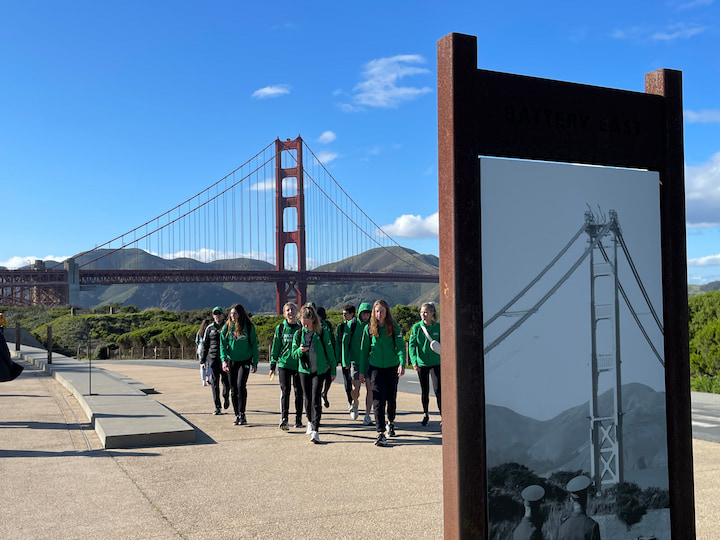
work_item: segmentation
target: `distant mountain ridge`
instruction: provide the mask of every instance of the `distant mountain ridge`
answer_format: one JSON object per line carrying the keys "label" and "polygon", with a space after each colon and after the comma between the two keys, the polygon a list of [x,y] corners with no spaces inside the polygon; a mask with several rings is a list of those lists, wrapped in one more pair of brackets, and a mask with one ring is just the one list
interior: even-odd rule
{"label": "distant mountain ridge", "polygon": [[[86,307],[116,303],[135,306],[140,309],[159,308],[174,311],[200,309],[216,305],[227,306],[239,302],[254,314],[275,312],[275,283],[234,282],[230,283],[211,283],[101,286],[81,291],[79,306]],[[363,301],[371,302],[379,298],[385,298],[391,306],[398,304],[412,305],[427,301],[438,301],[438,284],[396,283],[358,283],[328,283],[308,286],[308,299],[329,309],[341,309],[345,303],[358,304]],[[187,258],[167,260],[142,250],[134,249],[100,250],[78,255],[74,258],[79,265],[98,259],[94,264],[99,269],[196,270],[274,270],[274,265],[261,260],[242,258],[205,263]],[[356,256],[318,267],[313,270],[328,272],[438,272],[439,260],[435,255],[421,255],[412,250],[399,247],[373,249]]]}
{"label": "distant mountain ridge", "polygon": [[[523,464],[540,475],[546,475],[559,470],[590,470],[590,434],[588,414],[588,401],[584,404],[570,408],[550,420],[540,421],[519,414],[505,407],[488,405],[486,411],[488,468],[511,461]],[[640,383],[632,383],[622,386],[623,427],[625,471],[668,467],[665,415],[665,394]],[[611,394],[608,390],[600,396],[601,411],[610,407]]]}

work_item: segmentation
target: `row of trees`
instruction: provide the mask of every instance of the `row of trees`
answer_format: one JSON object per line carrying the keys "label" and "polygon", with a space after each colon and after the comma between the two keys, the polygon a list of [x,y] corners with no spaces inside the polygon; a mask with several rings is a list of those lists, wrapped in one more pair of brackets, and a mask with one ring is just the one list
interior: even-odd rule
{"label": "row of trees", "polygon": [[692,390],[708,392],[720,393],[720,291],[713,291],[689,297],[689,329],[691,384]]}
{"label": "row of trees", "polygon": [[[18,323],[32,332],[40,342],[44,342],[48,326],[52,326],[53,349],[62,354],[75,355],[79,348],[83,354],[90,342],[94,358],[102,357],[104,352],[122,349],[157,347],[162,349],[179,348],[194,350],[196,333],[203,319],[211,319],[211,307],[200,310],[175,312],[157,309],[140,311],[133,306],[121,306],[116,304],[85,310],[66,308],[50,309],[38,307],[18,308],[3,308],[10,327]],[[271,345],[275,328],[282,320],[282,316],[257,315],[251,317],[257,332],[261,355],[265,356]],[[419,307],[398,305],[391,310],[407,339],[411,325],[420,320]],[[327,319],[336,327],[343,319],[340,311],[329,310]]]}
{"label": "row of trees", "polygon": [[[545,493],[540,510],[543,518],[543,534],[546,539],[554,538],[562,522],[571,515],[572,509],[568,501],[568,494],[565,488],[569,480],[584,472],[580,470],[572,471],[556,471],[547,478],[540,477],[525,466],[517,463],[504,463],[488,470],[488,504],[491,523],[490,530],[490,539],[499,539],[512,538],[512,533],[524,514],[524,510],[521,493],[524,488],[533,484],[541,485],[545,489]],[[669,508],[669,490],[657,488],[642,489],[637,484],[630,482],[623,482],[591,497],[587,509],[589,515],[614,515],[630,530],[632,526],[640,522],[649,510]]]}

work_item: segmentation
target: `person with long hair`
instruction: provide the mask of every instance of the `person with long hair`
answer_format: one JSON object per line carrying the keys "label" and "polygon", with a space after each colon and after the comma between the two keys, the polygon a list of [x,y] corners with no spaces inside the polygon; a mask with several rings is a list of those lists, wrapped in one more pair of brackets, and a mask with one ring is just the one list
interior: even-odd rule
{"label": "person with long hair", "polygon": [[336,361],[330,333],[324,329],[314,308],[306,304],[300,311],[300,320],[302,327],[294,334],[292,355],[298,362],[298,367],[308,421],[307,433],[312,443],[319,443],[319,431],[322,412],[322,392],[325,375],[330,369],[331,381],[336,377]]}
{"label": "person with long hair", "polygon": [[440,336],[440,325],[437,319],[437,312],[434,303],[429,302],[422,304],[420,312],[421,320],[413,325],[410,335],[409,344],[409,354],[411,362],[418,375],[421,388],[421,402],[424,414],[421,423],[425,427],[429,420],[429,383],[431,378],[438,408],[441,414],[441,392],[440,355],[433,350],[431,346],[433,341],[439,342]]}
{"label": "person with long hair", "polygon": [[[373,398],[373,407],[375,418],[377,437],[374,444],[378,446],[387,446],[387,437],[394,437],[396,433],[394,423],[396,412],[396,404],[398,377],[404,375],[406,358],[405,353],[405,346],[401,331],[394,321],[386,300],[377,300],[373,305],[370,321],[363,331],[361,347],[361,380],[361,384],[368,376],[371,383]],[[385,416],[387,408],[387,424]]]}
{"label": "person with long hair", "polygon": [[231,400],[236,418],[234,422],[235,425],[247,425],[246,413],[247,395],[247,382],[250,372],[256,373],[259,356],[258,349],[258,341],[255,328],[243,306],[235,303],[230,310],[229,319],[221,331],[221,354],[223,370],[229,373]]}
{"label": "person with long hair", "polygon": [[285,431],[289,431],[289,407],[291,386],[294,386],[295,394],[295,410],[296,414],[295,427],[302,428],[303,394],[300,382],[297,359],[292,356],[292,343],[295,332],[302,327],[297,320],[298,309],[295,303],[289,302],[283,306],[284,321],[276,327],[272,343],[270,355],[270,377],[274,375],[277,369],[281,391],[281,421],[278,428]]}

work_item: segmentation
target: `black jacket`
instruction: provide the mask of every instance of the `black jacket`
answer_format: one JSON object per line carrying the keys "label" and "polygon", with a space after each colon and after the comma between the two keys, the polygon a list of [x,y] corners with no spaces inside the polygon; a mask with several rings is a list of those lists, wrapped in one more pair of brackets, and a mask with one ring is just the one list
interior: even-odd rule
{"label": "black jacket", "polygon": [[203,339],[202,351],[200,359],[200,363],[204,363],[212,369],[217,370],[221,369],[220,348],[220,334],[222,326],[218,327],[213,323],[206,328]]}

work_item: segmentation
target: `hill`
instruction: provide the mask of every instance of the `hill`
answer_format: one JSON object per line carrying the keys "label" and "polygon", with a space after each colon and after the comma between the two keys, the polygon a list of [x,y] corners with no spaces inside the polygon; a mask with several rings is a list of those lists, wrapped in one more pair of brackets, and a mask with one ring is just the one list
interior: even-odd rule
{"label": "hill", "polygon": [[[554,418],[546,421],[540,421],[519,414],[507,408],[489,405],[486,412],[487,422],[487,436],[488,468],[508,462],[516,462],[526,466],[537,474],[544,476],[560,470],[590,470],[590,452],[588,402],[568,409]],[[664,471],[668,463],[665,418],[665,395],[637,382],[622,386],[624,454],[625,471],[628,475],[635,471]],[[651,473],[646,480],[658,487],[665,487],[666,478],[654,478],[664,473]],[[600,396],[600,408],[607,411],[610,406],[611,395],[609,391]]]}
{"label": "hill", "polygon": [[[78,306],[86,308],[110,304],[134,305],[140,309],[157,308],[173,311],[194,310],[216,305],[226,306],[239,302],[254,314],[275,313],[275,283],[211,283],[101,286],[82,289]],[[346,303],[358,304],[363,301],[372,301],[378,298],[385,298],[392,307],[397,304],[418,305],[425,301],[438,301],[438,284],[396,283],[359,283],[328,283],[308,286],[308,299],[329,309],[339,309]],[[75,257],[79,265],[106,254],[95,263],[99,269],[153,269],[166,270],[181,269],[204,270],[273,270],[274,266],[264,261],[244,258],[206,263],[187,258],[167,260],[139,249],[127,249],[113,252],[100,250],[92,255],[82,254]],[[428,272],[437,271],[439,264],[438,257],[431,255],[420,255],[414,251],[398,247],[378,248],[313,270],[328,272],[406,272],[411,271]]]}
{"label": "hill", "polygon": [[691,284],[688,285],[688,292],[689,296],[693,296],[701,294],[712,291],[720,290],[720,281],[713,281],[703,285]]}

